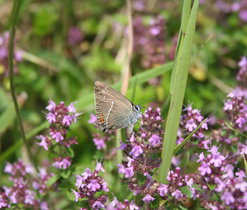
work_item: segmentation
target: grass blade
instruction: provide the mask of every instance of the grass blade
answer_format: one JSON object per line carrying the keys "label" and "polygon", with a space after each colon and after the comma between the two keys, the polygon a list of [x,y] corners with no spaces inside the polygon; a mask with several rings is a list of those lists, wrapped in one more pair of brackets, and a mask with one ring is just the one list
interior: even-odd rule
{"label": "grass blade", "polygon": [[207,118],[205,118],[199,125],[196,129],[191,132],[179,145],[177,145],[174,151],[174,155],[177,155],[178,153],[182,148],[190,139],[193,135],[193,134],[197,132],[200,127],[201,127],[204,122],[206,122]]}
{"label": "grass blade", "polygon": [[164,183],[166,182],[166,178],[169,171],[174,150],[176,141],[178,128],[181,114],[187,79],[188,75],[188,71],[189,67],[192,48],[193,38],[195,30],[196,20],[198,7],[199,5],[199,1],[195,0],[192,8],[191,13],[186,30],[184,41],[180,46],[178,55],[175,62],[177,63],[172,71],[175,71],[173,88],[173,92],[171,94],[171,100],[167,120],[166,124],[163,144],[162,155],[162,160],[161,167],[158,174],[158,181]]}

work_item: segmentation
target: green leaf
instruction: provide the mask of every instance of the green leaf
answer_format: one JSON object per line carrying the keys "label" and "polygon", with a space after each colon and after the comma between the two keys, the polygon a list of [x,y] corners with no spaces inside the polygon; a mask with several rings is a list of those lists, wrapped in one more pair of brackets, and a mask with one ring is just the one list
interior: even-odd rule
{"label": "green leaf", "polygon": [[74,201],[75,201],[75,196],[73,192],[71,191],[66,191],[66,194],[69,200]]}
{"label": "green leaf", "polygon": [[64,170],[66,171],[62,171],[60,174],[60,176],[64,178],[64,179],[68,179],[70,177],[71,173],[71,171],[69,170]]}
{"label": "green leaf", "polygon": [[50,187],[57,182],[60,178],[60,176],[59,175],[55,175],[51,177],[46,183],[47,187]]}
{"label": "green leaf", "polygon": [[187,197],[191,198],[192,197],[192,193],[189,187],[187,186],[185,186],[181,188],[181,192],[187,196]]}

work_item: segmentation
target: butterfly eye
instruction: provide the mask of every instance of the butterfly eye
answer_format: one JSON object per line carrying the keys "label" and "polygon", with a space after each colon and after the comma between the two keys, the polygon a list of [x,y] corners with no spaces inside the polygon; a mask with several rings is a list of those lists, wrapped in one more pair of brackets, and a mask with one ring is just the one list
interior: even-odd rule
{"label": "butterfly eye", "polygon": [[140,111],[141,107],[139,105],[135,105],[134,108],[136,111]]}

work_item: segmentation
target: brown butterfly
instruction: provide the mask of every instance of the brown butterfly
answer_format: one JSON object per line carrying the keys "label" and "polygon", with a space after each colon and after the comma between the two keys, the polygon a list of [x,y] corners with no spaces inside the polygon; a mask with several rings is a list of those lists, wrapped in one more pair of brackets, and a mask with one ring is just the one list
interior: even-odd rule
{"label": "brown butterfly", "polygon": [[126,128],[127,138],[130,138],[133,132],[133,128],[142,115],[141,106],[135,105],[124,96],[106,84],[97,80],[94,87],[95,99],[96,108],[97,124],[101,129],[102,131],[113,130],[124,128]]}

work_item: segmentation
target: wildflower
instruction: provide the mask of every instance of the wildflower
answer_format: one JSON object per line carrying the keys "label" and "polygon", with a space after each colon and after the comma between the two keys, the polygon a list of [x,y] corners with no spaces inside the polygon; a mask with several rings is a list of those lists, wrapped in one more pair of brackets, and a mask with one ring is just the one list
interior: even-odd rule
{"label": "wildflower", "polygon": [[177,199],[184,197],[183,196],[182,192],[179,190],[175,190],[177,191],[174,191],[171,195]]}
{"label": "wildflower", "polygon": [[43,208],[42,205],[44,206],[43,201],[37,200],[37,196],[39,193],[44,195],[48,190],[47,184],[47,180],[53,175],[49,173],[47,173],[44,169],[40,169],[40,173],[39,173],[34,177],[30,176],[31,173],[33,173],[33,168],[29,166],[24,165],[24,164],[20,159],[18,161],[12,164],[8,163],[5,168],[5,172],[6,172],[10,175],[9,180],[11,181],[9,187],[2,186],[0,194],[0,208],[5,207],[11,208],[12,204],[16,205],[22,205],[23,208],[34,209],[45,209],[45,207]]}
{"label": "wildflower", "polygon": [[134,146],[130,153],[128,154],[132,155],[132,156],[134,159],[138,157],[139,155],[143,153],[143,151],[141,147],[139,146]]}
{"label": "wildflower", "polygon": [[211,174],[212,171],[210,167],[207,163],[203,162],[202,164],[198,169],[200,172],[203,177],[205,174]]}
{"label": "wildflower", "polygon": [[46,150],[48,150],[51,145],[58,145],[58,147],[63,148],[63,149],[59,150],[59,151],[66,151],[62,154],[57,154],[55,158],[54,157],[55,163],[54,161],[53,166],[59,169],[64,169],[68,168],[71,164],[71,154],[69,154],[67,149],[65,150],[64,149],[64,147],[67,148],[71,147],[71,145],[76,144],[78,143],[75,137],[67,137],[68,128],[69,128],[74,121],[75,123],[77,118],[80,114],[76,111],[74,104],[75,103],[72,103],[68,106],[65,105],[64,102],[59,102],[61,103],[57,105],[53,100],[49,100],[48,104],[46,108],[46,110],[49,112],[46,114],[46,118],[50,124],[49,130],[49,134],[47,135],[40,135],[35,137],[41,141],[37,143],[37,144],[42,147]]}
{"label": "wildflower", "polygon": [[54,167],[60,169],[67,169],[71,164],[71,158],[69,157],[63,157],[65,158],[61,157],[57,157],[59,158],[55,158],[55,162],[53,164]]}
{"label": "wildflower", "polygon": [[150,202],[155,200],[155,198],[148,194],[142,199],[145,203],[150,203]]}
{"label": "wildflower", "polygon": [[93,124],[95,124],[97,122],[97,118],[96,115],[92,114],[90,116],[90,120],[89,118],[88,123]]}
{"label": "wildflower", "polygon": [[161,143],[160,138],[158,135],[153,134],[149,139],[148,142],[154,147],[160,144]]}
{"label": "wildflower", "polygon": [[[105,203],[107,200],[107,196],[103,195],[104,192],[108,192],[109,190],[107,186],[107,184],[104,180],[99,174],[100,172],[104,172],[104,170],[101,164],[97,162],[96,168],[92,173],[90,169],[86,169],[86,171],[80,175],[76,175],[76,190],[72,189],[72,190],[75,195],[75,200],[76,202],[81,198],[87,199],[89,206],[94,209],[105,208]],[[102,194],[101,196],[97,196],[101,193]]]}
{"label": "wildflower", "polygon": [[164,195],[168,193],[168,185],[163,184],[162,183],[158,189],[160,196],[166,196]]}

